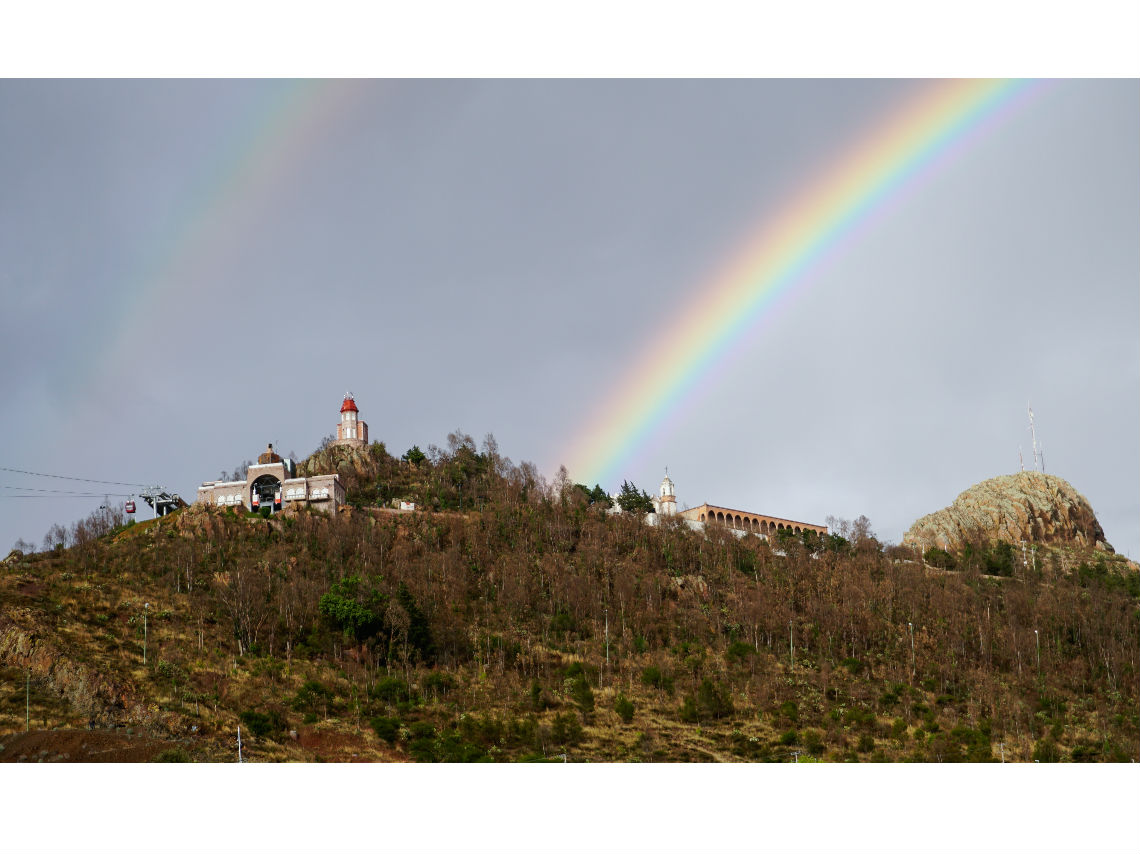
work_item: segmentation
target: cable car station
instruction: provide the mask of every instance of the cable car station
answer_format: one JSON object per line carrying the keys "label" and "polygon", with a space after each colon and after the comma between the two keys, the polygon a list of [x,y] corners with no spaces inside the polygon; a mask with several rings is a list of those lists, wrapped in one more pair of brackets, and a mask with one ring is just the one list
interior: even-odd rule
{"label": "cable car station", "polygon": [[[295,461],[278,456],[271,443],[258,458],[257,464],[249,466],[245,481],[206,481],[198,488],[196,502],[222,507],[242,507],[251,512],[258,512],[266,507],[273,514],[291,505],[307,506],[335,515],[345,500],[345,490],[336,473],[297,478]],[[354,446],[367,444],[367,425],[358,419],[358,410],[350,393],[342,405],[336,440],[333,444]]]}

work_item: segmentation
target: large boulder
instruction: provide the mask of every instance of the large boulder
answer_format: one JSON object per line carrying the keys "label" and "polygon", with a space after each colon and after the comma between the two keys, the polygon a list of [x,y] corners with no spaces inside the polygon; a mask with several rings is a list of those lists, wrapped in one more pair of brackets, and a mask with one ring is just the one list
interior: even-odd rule
{"label": "large boulder", "polygon": [[950,506],[918,519],[904,535],[903,544],[917,546],[924,550],[933,547],[955,552],[969,542],[989,542],[1074,544],[1113,552],[1087,499],[1062,478],[1040,472],[1032,471],[996,477],[977,484],[962,492]]}

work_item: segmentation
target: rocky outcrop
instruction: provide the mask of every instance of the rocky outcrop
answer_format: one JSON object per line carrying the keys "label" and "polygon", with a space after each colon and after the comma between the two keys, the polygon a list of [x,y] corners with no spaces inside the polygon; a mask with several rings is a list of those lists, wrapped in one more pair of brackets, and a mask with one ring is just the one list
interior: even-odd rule
{"label": "rocky outcrop", "polygon": [[41,681],[70,703],[71,707],[89,720],[89,727],[108,727],[133,725],[172,732],[183,728],[177,715],[159,710],[140,696],[134,685],[115,678],[98,668],[80,662],[37,633],[22,626],[9,616],[30,617],[30,613],[0,616],[0,664],[25,670],[37,681]]}
{"label": "rocky outcrop", "polygon": [[347,492],[351,492],[364,485],[375,481],[380,471],[380,467],[377,457],[378,452],[371,447],[329,446],[313,453],[310,457],[298,464],[297,471],[298,476],[308,477],[320,474],[338,474]]}
{"label": "rocky outcrop", "polygon": [[962,492],[950,506],[918,519],[905,534],[902,544],[918,546],[925,550],[933,546],[953,552],[970,542],[988,542],[1073,544],[1113,551],[1087,499],[1062,478],[1034,471],[996,477],[977,484]]}

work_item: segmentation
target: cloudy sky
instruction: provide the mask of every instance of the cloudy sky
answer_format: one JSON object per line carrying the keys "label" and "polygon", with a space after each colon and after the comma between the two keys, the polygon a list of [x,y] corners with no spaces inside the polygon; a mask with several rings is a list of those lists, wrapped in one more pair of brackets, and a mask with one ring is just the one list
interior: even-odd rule
{"label": "cloudy sky", "polygon": [[[494,435],[505,455],[593,483],[597,461],[571,459],[585,434],[598,429],[631,364],[672,346],[668,335],[724,265],[850,149],[931,84],[904,80],[608,81],[30,81],[0,80],[0,394],[0,467],[99,480],[158,484],[191,498],[198,483],[255,456],[268,441],[304,457],[334,428],[342,395],[351,389],[372,434],[398,456],[411,446],[444,445],[449,431]],[[1140,160],[1140,84],[1089,80],[1036,85],[904,186],[796,282],[638,443],[606,470],[611,492],[626,478],[653,492],[667,465],[682,505],[708,502],[811,522],[866,514],[881,537],[897,542],[915,518],[942,507],[975,482],[1032,463],[1025,405],[1032,404],[1048,471],[1066,478],[1089,499],[1114,547],[1140,558]],[[87,486],[1,471],[0,550],[87,514],[102,500],[27,491]]]}

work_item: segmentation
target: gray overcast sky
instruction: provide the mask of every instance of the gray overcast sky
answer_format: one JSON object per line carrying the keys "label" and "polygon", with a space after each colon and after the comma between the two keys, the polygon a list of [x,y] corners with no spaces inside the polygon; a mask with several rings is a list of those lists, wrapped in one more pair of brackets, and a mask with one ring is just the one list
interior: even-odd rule
{"label": "gray overcast sky", "polygon": [[[342,394],[353,391],[373,436],[398,455],[412,445],[445,444],[447,432],[494,433],[504,453],[552,475],[625,364],[660,341],[660,331],[762,221],[924,83],[905,81],[390,81],[301,84],[281,81],[7,81],[0,82],[0,377],[0,466],[107,480],[159,483],[191,499],[199,482],[256,455],[269,440],[304,457],[334,428]],[[1025,407],[1032,402],[1048,469],[1087,495],[1115,548],[1140,558],[1140,98],[1135,80],[1050,82],[925,176],[798,285],[785,307],[757,329],[628,463],[622,475],[653,492],[667,465],[683,505],[710,502],[813,522],[867,514],[880,535],[897,542],[910,523],[981,479],[1017,470],[1019,444],[1031,464]],[[0,497],[0,548],[87,514],[100,500]],[[0,471],[2,485],[68,488],[60,483]]]}

